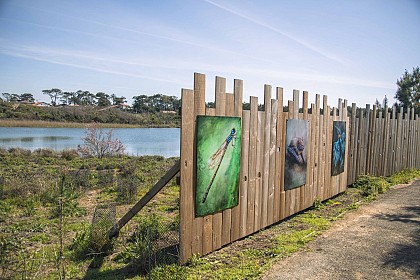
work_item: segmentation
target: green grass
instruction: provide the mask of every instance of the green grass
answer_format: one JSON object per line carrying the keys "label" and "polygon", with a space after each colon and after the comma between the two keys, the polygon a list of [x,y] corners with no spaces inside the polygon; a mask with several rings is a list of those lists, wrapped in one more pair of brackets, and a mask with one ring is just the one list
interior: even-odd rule
{"label": "green grass", "polygon": [[306,248],[307,244],[328,229],[334,221],[343,218],[347,212],[355,210],[361,205],[369,203],[379,192],[386,192],[391,185],[409,182],[415,178],[420,178],[420,170],[406,170],[385,178],[369,176],[362,176],[356,184],[357,188],[350,188],[343,194],[323,202],[317,200],[312,208],[299,215],[246,238],[220,250],[203,257],[192,257],[185,267],[175,265],[155,267],[150,274],[151,279],[259,279],[271,266],[274,262]]}
{"label": "green grass", "polygon": [[[58,279],[63,268],[67,279],[145,279],[146,277],[139,268],[143,257],[141,249],[146,245],[143,238],[146,233],[159,239],[165,232],[176,230],[179,222],[179,188],[173,180],[121,231],[119,236],[112,244],[110,251],[100,260],[88,254],[89,228],[95,206],[99,203],[117,203],[117,220],[133,205],[121,197],[118,181],[121,177],[132,176],[136,178],[137,191],[132,201],[137,201],[175,162],[175,158],[167,159],[160,157],[127,157],[102,159],[71,157],[45,151],[33,153],[20,149],[8,151],[0,150],[0,276],[15,279],[35,276],[41,279]],[[331,226],[334,221],[371,200],[394,184],[406,183],[420,176],[420,170],[406,170],[385,178],[366,176],[360,178],[354,188],[348,188],[344,194],[323,202],[317,200],[312,208],[301,214],[203,257],[193,257],[185,267],[174,264],[156,266],[148,275],[148,279],[257,279],[276,261],[306,248],[307,244]],[[62,229],[64,258],[60,260],[60,217],[57,213],[58,198],[65,202]]]}
{"label": "green grass", "polygon": [[[166,189],[159,194],[159,198],[154,200],[122,230],[109,255],[105,259],[100,269],[87,269],[94,257],[85,253],[91,253],[84,243],[90,240],[90,226],[95,206],[100,203],[117,203],[117,220],[132,206],[132,201],[137,201],[174,163],[176,158],[167,159],[157,156],[108,158],[103,159],[71,157],[64,156],[60,153],[45,151],[32,152],[21,149],[12,149],[8,151],[0,148],[0,278],[20,279],[35,276],[42,279],[58,279],[62,270],[57,269],[62,266],[67,279],[115,279],[117,274],[120,280],[134,274],[126,271],[127,264],[115,261],[115,256],[124,250],[137,226],[143,223],[143,219],[153,212],[167,223],[176,225],[178,218],[179,188],[172,179]],[[137,191],[130,202],[118,199],[119,187],[117,183],[121,177],[130,176],[136,178]],[[63,213],[62,231],[64,259],[60,260],[60,214]],[[61,199],[63,207],[61,212],[58,203]],[[105,176],[107,173],[112,174],[111,179]],[[88,234],[82,236],[83,231]]]}

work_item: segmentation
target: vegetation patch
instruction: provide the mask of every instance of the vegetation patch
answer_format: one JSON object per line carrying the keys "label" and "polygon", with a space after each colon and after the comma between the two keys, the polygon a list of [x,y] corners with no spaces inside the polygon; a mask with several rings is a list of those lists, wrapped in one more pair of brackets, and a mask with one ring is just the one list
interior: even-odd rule
{"label": "vegetation patch", "polygon": [[312,208],[301,214],[288,219],[203,257],[193,257],[186,266],[178,266],[176,262],[179,222],[179,188],[173,179],[121,232],[105,253],[97,238],[92,237],[92,222],[95,207],[100,204],[115,204],[117,220],[128,211],[132,204],[146,193],[178,159],[149,156],[143,157],[126,157],[82,158],[75,154],[68,156],[64,153],[45,151],[32,152],[21,149],[0,150],[0,279],[38,278],[43,279],[127,279],[257,279],[276,261],[306,247],[308,243],[329,227],[333,221],[341,218],[346,213],[373,199],[375,195],[387,190],[390,185],[405,183],[420,177],[420,170],[403,171],[386,178],[366,176],[360,178],[354,188],[350,188],[343,194],[323,202],[317,200]]}
{"label": "vegetation patch", "polygon": [[193,257],[184,269],[173,265],[154,268],[150,274],[151,279],[258,279],[274,262],[286,257],[299,250],[304,250],[307,244],[331,226],[332,222],[343,217],[348,212],[358,208],[359,206],[372,200],[379,194],[389,189],[391,185],[409,182],[416,178],[420,178],[420,170],[414,169],[400,172],[389,177],[383,178],[363,175],[353,187],[348,188],[346,192],[336,197],[322,202],[318,200],[314,203],[314,206],[303,213],[274,225],[253,235],[203,257]]}

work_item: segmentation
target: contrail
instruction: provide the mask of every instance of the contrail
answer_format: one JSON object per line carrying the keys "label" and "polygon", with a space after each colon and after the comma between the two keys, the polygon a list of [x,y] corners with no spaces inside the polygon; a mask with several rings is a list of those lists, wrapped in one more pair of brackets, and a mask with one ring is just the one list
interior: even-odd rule
{"label": "contrail", "polygon": [[210,0],[203,0],[206,2],[214,6],[233,14],[237,16],[247,20],[255,24],[263,27],[283,36],[303,46],[308,49],[309,49],[329,59],[344,65],[344,62],[339,58],[333,55],[329,54],[315,46],[307,42],[281,30],[275,27],[270,25],[248,16],[226,7],[220,4],[214,2]]}
{"label": "contrail", "polygon": [[0,49],[0,53],[11,56],[30,59],[40,61],[46,62],[54,64],[67,66],[81,69],[85,69],[94,71],[99,72],[119,75],[150,80],[161,82],[165,82],[174,84],[183,85],[178,81],[148,76],[129,73],[118,71],[110,70],[83,65],[73,63],[63,62],[57,61],[52,59],[31,55],[3,49]]}

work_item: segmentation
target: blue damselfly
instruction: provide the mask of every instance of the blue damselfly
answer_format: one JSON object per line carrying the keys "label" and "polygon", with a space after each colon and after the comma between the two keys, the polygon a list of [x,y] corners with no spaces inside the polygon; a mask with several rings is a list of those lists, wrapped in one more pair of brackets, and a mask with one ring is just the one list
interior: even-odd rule
{"label": "blue damselfly", "polygon": [[213,183],[215,179],[223,159],[225,154],[228,147],[231,142],[233,147],[235,146],[233,140],[236,139],[236,132],[235,128],[232,128],[231,132],[222,144],[214,154],[212,155],[208,161],[207,165],[210,170],[216,168],[216,170],[211,179],[209,184],[206,189],[202,200],[203,204],[206,200]]}

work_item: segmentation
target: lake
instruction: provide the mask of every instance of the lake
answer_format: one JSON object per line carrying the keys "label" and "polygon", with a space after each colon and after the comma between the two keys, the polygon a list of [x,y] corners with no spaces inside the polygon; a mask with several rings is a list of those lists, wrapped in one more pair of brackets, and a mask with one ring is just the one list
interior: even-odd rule
{"label": "lake", "polygon": [[[83,145],[82,137],[85,136],[85,129],[81,128],[45,128],[9,127],[0,127],[0,147],[5,148],[18,147],[33,150],[41,148],[49,148],[58,151],[66,149],[76,149],[78,145]],[[160,155],[166,157],[180,156],[180,128],[113,128],[113,139],[118,138],[126,148],[125,153],[131,155],[139,156],[144,155]],[[110,129],[104,129],[105,132]]]}

